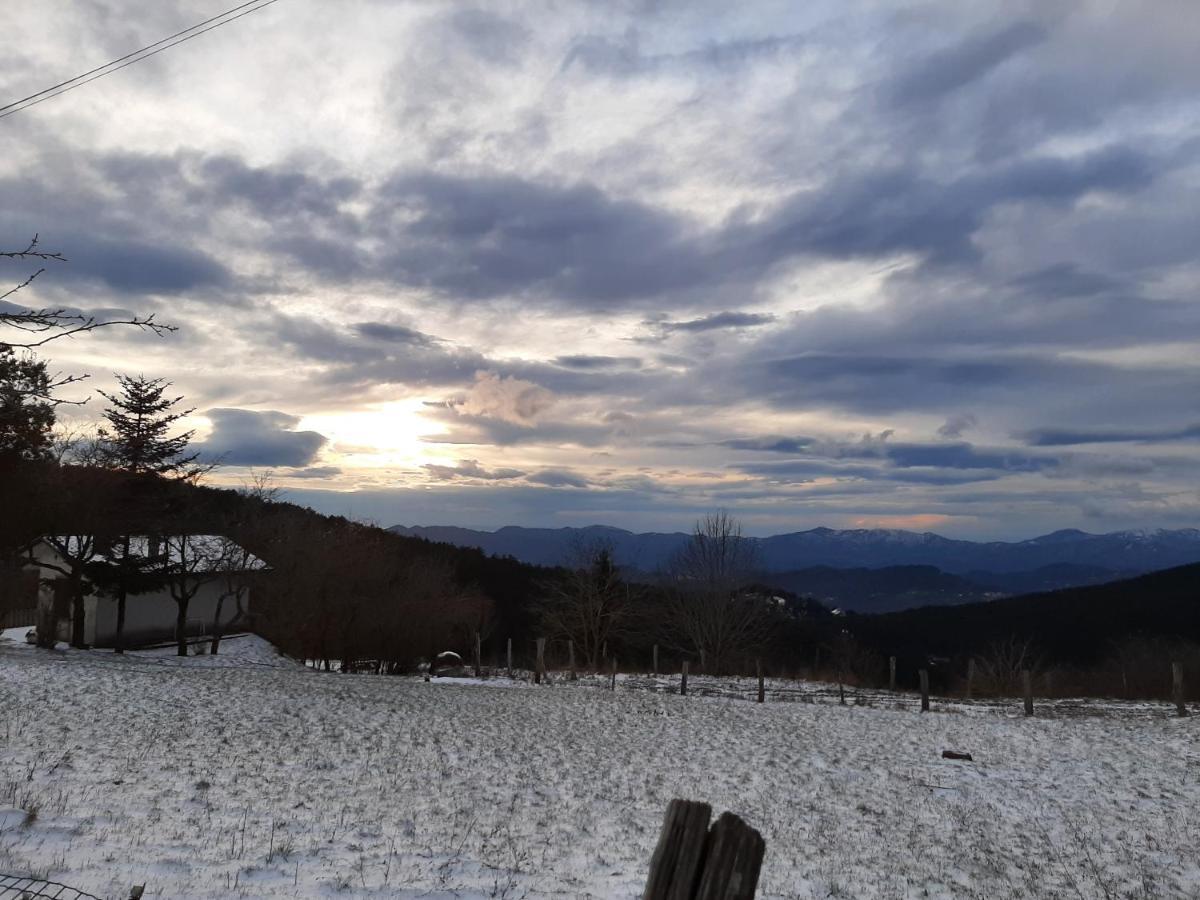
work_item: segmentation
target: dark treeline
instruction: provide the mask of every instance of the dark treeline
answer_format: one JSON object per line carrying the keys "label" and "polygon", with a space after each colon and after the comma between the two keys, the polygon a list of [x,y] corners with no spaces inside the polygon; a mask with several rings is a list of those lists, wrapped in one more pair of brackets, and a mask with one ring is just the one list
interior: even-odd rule
{"label": "dark treeline", "polygon": [[127,534],[223,534],[268,563],[269,571],[251,574],[251,627],[290,655],[345,670],[407,672],[440,651],[454,650],[470,661],[478,632],[484,665],[502,665],[511,638],[517,667],[532,668],[536,638],[548,639],[547,660],[552,667],[566,666],[568,642],[573,642],[579,668],[606,668],[613,657],[624,670],[649,671],[657,645],[661,673],[676,672],[685,658],[696,672],[749,675],[760,661],[769,675],[815,677],[868,687],[887,685],[889,655],[897,657],[899,686],[914,687],[919,668],[930,669],[936,691],[962,691],[969,659],[977,662],[977,693],[1014,693],[1021,668],[1036,672],[1039,692],[1165,698],[1170,659],[1185,663],[1190,694],[1200,682],[1200,566],[1189,566],[1108,585],[953,607],[932,607],[885,615],[835,616],[818,603],[756,581],[755,560],[743,557],[736,523],[719,514],[701,521],[688,551],[650,584],[627,582],[602,544],[582,548],[559,569],[536,567],[469,549],[399,535],[283,502],[261,485],[230,491],[181,480],[43,460],[0,465],[0,493],[6,514],[0,517],[0,609],[30,605],[33,585],[19,570],[23,549],[41,535],[90,534],[102,542]]}
{"label": "dark treeline", "polygon": [[980,678],[996,682],[994,692],[1014,693],[1020,667],[1032,669],[1040,678],[1040,689],[1047,693],[1142,697],[1166,697],[1169,689],[1169,662],[1184,663],[1191,694],[1200,696],[1200,565],[1189,565],[1117,582],[951,607],[927,607],[877,616],[849,615],[843,625],[862,644],[881,654],[897,656],[901,682],[914,687],[918,668],[929,668],[936,687],[952,690],[962,688],[969,659],[976,658]]}

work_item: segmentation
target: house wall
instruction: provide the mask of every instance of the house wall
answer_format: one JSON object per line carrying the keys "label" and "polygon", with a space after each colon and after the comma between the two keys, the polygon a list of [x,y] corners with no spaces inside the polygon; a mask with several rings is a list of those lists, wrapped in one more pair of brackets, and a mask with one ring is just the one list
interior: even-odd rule
{"label": "house wall", "polygon": [[[175,639],[177,607],[168,590],[164,590],[129,596],[126,601],[125,646],[167,642]],[[117,617],[117,603],[115,599],[105,596],[87,598],[88,616],[88,630],[87,639],[93,646],[110,647],[115,644]],[[187,615],[189,636],[211,634],[218,599],[223,591],[223,584],[218,580],[203,584],[189,603]],[[237,622],[237,606],[231,599],[227,599],[222,610],[222,627],[227,630]]]}

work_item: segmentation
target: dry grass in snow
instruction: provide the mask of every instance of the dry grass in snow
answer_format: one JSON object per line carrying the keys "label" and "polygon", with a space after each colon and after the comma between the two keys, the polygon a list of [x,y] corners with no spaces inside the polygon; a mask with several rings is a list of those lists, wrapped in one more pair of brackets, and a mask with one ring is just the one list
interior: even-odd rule
{"label": "dry grass in snow", "polygon": [[[803,703],[752,704],[735,698],[676,696],[620,686],[614,693],[586,684],[507,690],[485,685],[318,673],[280,659],[254,637],[227,641],[223,657],[178,660],[162,655],[41,651],[0,643],[0,873],[40,873],[106,897],[125,897],[131,884],[145,882],[152,898],[307,897],[638,897],[667,801],[681,795],[735,811],[761,830],[768,844],[760,898],[1200,897],[1200,720],[1156,716],[1027,720],[994,711],[973,715]],[[974,764],[940,760],[947,748],[972,752]]]}

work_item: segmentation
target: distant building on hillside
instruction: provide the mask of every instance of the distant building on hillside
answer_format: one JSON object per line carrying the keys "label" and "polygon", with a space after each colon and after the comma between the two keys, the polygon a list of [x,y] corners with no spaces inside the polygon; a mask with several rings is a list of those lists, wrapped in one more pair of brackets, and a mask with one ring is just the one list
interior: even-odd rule
{"label": "distant building on hillside", "polygon": [[[146,562],[143,589],[127,593],[125,606],[124,643],[127,648],[177,640],[177,607],[163,573],[171,573],[192,595],[187,606],[185,638],[213,634],[219,608],[221,633],[226,633],[247,623],[249,610],[249,574],[267,569],[263,561],[220,534],[157,537],[135,536],[129,540],[129,556]],[[28,568],[38,574],[38,623],[52,623],[57,641],[70,641],[73,629],[80,628],[84,645],[110,648],[115,645],[118,605],[113,588],[102,588],[104,570],[120,558],[114,546],[105,546],[90,535],[44,537],[30,548]],[[75,622],[72,585],[75,577],[83,579],[82,621]]]}

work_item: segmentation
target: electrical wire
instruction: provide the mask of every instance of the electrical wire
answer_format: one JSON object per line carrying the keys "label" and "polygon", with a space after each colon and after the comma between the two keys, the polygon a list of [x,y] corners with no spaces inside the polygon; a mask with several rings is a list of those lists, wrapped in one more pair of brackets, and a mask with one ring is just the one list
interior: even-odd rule
{"label": "electrical wire", "polygon": [[94,69],[16,101],[0,107],[0,120],[25,110],[155,55],[273,4],[279,0],[250,0],[222,13]]}

